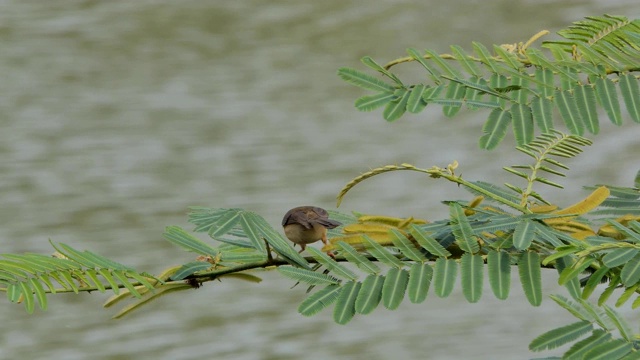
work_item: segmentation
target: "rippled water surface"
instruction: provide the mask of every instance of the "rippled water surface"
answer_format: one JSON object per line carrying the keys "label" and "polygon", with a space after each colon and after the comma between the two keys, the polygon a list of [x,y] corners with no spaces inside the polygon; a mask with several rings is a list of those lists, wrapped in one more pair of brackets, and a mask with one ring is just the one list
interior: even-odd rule
{"label": "rippled water surface", "polygon": [[[447,120],[437,107],[388,125],[379,112],[359,113],[352,102],[364,92],[339,80],[335,71],[341,66],[363,68],[357,59],[367,54],[382,62],[403,56],[407,47],[447,49],[451,43],[470,48],[470,42],[511,43],[525,40],[541,29],[557,30],[584,16],[611,13],[640,16],[632,1],[379,1],[96,1],[0,1],[0,125],[0,244],[3,252],[51,252],[48,238],[99,253],[140,269],[155,273],[170,265],[187,262],[193,258],[162,239],[165,225],[188,226],[185,215],[188,205],[248,208],[265,216],[275,227],[287,209],[304,203],[334,208],[336,194],[352,177],[375,166],[406,162],[426,167],[458,161],[466,178],[502,182],[506,177],[501,167],[524,159],[516,154],[478,152],[476,142],[485,114],[473,113]],[[1,300],[0,359],[196,359],[342,359],[353,358],[510,359],[531,357],[525,348],[533,337],[573,318],[547,300],[539,309],[526,306],[516,277],[510,300],[496,301],[487,288],[480,304],[468,304],[459,292],[444,300],[431,295],[423,305],[404,304],[395,312],[380,309],[345,326],[334,325],[329,311],[307,319],[295,311],[305,293],[271,272],[260,285],[237,282],[210,283],[200,290],[167,296],[126,319],[109,320],[115,310],[100,308],[105,294],[59,295],[50,297],[50,310],[31,315]],[[407,172],[372,178],[349,193],[341,209],[432,218],[444,217],[448,210],[436,200],[468,198],[468,194],[451,185]],[[639,129],[627,123],[622,130],[603,122],[603,133],[581,158],[570,161],[573,170],[563,184],[575,181],[586,185],[601,182],[629,185],[638,167]],[[545,277],[545,293],[560,292],[551,275]],[[561,204],[586,193],[577,190],[557,197]]]}

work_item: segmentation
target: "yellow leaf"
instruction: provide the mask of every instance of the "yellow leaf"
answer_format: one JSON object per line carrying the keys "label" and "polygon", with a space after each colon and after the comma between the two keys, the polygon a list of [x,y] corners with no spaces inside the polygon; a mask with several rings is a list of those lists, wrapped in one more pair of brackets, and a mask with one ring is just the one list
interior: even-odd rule
{"label": "yellow leaf", "polygon": [[609,189],[604,186],[599,187],[584,199],[577,203],[566,208],[554,212],[554,214],[558,214],[562,215],[567,214],[574,214],[579,215],[584,214],[594,209],[602,203],[610,194]]}
{"label": "yellow leaf", "polygon": [[549,213],[558,209],[558,206],[554,205],[534,205],[530,207],[530,210],[534,213]]}

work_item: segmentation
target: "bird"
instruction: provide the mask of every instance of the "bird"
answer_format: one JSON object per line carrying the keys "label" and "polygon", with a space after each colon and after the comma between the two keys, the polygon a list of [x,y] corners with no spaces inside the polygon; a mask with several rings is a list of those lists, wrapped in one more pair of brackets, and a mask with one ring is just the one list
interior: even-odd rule
{"label": "bird", "polygon": [[327,242],[326,233],[328,229],[333,229],[343,224],[339,222],[329,219],[329,215],[327,211],[319,207],[311,206],[300,206],[290,210],[283,216],[282,224],[286,237],[295,244],[300,245],[302,249],[298,252],[301,253],[306,249],[306,245],[321,240],[326,246]]}

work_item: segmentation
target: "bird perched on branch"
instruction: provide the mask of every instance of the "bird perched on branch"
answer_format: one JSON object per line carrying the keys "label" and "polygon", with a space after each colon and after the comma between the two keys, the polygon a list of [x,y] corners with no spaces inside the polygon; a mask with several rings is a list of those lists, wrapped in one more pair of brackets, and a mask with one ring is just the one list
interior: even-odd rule
{"label": "bird perched on branch", "polygon": [[321,240],[326,246],[327,242],[326,233],[328,229],[332,229],[342,225],[340,222],[330,219],[327,211],[321,208],[312,206],[302,206],[291,209],[287,212],[282,220],[282,224],[286,237],[292,242],[301,246],[301,253],[306,249],[306,245]]}

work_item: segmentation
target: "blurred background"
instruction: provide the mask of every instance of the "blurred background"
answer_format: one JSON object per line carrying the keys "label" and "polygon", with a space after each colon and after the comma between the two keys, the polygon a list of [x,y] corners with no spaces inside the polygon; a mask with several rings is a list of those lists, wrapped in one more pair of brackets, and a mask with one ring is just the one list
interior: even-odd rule
{"label": "blurred background", "polygon": [[[478,151],[477,142],[487,112],[462,111],[463,115],[446,120],[437,105],[388,125],[379,112],[360,113],[352,103],[366,92],[340,81],[335,72],[344,65],[366,71],[358,59],[368,54],[381,63],[404,56],[406,47],[431,48],[447,53],[452,43],[470,49],[471,41],[495,44],[522,42],[543,28],[554,32],[585,16],[607,13],[639,17],[636,1],[523,1],[501,0],[465,1],[256,1],[44,1],[0,0],[0,253],[52,252],[48,239],[99,253],[149,273],[195,258],[163,240],[161,234],[167,224],[192,228],[186,221],[187,206],[240,207],[260,213],[278,229],[282,215],[291,207],[312,204],[334,210],[336,193],[355,176],[376,166],[408,162],[420,167],[443,166],[457,159],[466,178],[497,182],[514,181],[500,167],[529,161],[511,148],[512,136],[495,152]],[[100,308],[107,296],[100,293],[50,296],[50,310],[27,316],[22,307],[1,299],[0,359],[124,359],[346,359],[350,358],[507,359],[532,357],[526,346],[534,337],[554,327],[572,322],[574,318],[547,299],[539,309],[528,306],[515,276],[510,300],[498,302],[487,287],[480,304],[468,304],[459,291],[444,301],[431,294],[425,303],[416,306],[406,300],[396,312],[381,308],[344,326],[334,325],[330,310],[308,319],[297,314],[296,308],[305,295],[304,290],[270,272],[260,285],[231,281],[208,283],[200,290],[167,296],[122,320],[109,320],[116,310]],[[471,198],[454,185],[410,172],[385,174],[363,183],[348,194],[340,210],[438,219],[448,214],[440,200]],[[573,169],[562,185],[606,183],[630,186],[638,167],[640,129],[629,120],[619,129],[602,117],[602,134],[582,156],[567,162]],[[588,194],[574,186],[568,192],[539,188],[563,206]],[[545,273],[545,294],[562,292],[551,273]],[[399,68],[406,78],[421,73],[414,63]]]}

